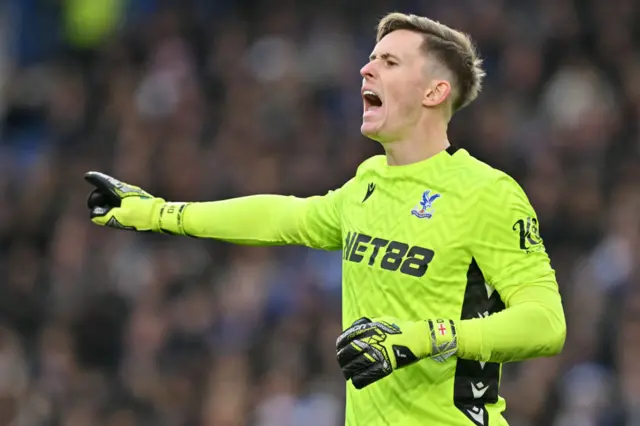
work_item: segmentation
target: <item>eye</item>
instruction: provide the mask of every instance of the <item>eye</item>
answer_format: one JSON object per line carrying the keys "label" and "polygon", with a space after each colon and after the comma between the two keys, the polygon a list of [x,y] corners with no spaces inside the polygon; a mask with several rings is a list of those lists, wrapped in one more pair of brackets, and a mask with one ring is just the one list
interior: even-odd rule
{"label": "eye", "polygon": [[386,60],[386,65],[390,67],[396,66],[398,64],[395,61],[391,60]]}

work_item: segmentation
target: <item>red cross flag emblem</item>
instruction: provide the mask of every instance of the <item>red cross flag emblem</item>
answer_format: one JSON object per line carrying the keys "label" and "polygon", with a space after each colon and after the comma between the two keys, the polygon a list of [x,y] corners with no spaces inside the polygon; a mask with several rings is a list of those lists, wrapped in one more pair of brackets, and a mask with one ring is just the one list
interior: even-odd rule
{"label": "red cross flag emblem", "polygon": [[439,330],[441,335],[444,336],[446,333],[447,329],[442,322],[437,329]]}

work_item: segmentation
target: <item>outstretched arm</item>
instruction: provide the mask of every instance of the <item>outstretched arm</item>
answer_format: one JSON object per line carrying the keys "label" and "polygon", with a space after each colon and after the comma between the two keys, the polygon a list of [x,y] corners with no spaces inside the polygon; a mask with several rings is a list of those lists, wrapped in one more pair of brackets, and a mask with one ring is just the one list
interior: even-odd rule
{"label": "outstretched arm", "polygon": [[192,203],[186,205],[182,217],[184,234],[195,237],[211,238],[239,244],[266,246],[271,245],[303,245],[315,248],[331,250],[341,248],[341,235],[339,211],[336,205],[339,192],[331,192],[326,195],[307,198],[277,195],[257,195],[212,202]]}
{"label": "outstretched arm", "polygon": [[341,232],[340,201],[342,193],[349,182],[339,189],[322,196],[304,198],[276,195],[257,195],[212,202],[167,202],[161,198],[155,197],[138,187],[125,183],[99,172],[88,172],[85,177],[95,188],[89,196],[88,205],[92,221],[98,225],[137,231],[146,231],[205,238],[213,238],[238,244],[253,245],[303,245],[314,248],[332,250],[341,248],[342,243]]}

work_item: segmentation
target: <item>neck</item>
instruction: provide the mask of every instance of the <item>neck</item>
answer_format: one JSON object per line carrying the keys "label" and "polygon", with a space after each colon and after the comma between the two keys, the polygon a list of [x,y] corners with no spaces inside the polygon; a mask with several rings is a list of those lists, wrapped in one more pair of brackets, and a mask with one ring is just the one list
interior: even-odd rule
{"label": "neck", "polygon": [[400,138],[394,141],[386,142],[382,144],[385,150],[388,165],[393,166],[401,166],[425,160],[448,148],[451,144],[448,140],[446,125],[445,123],[438,125],[426,126],[422,129],[421,126],[414,126],[415,131],[411,134],[404,138]]}

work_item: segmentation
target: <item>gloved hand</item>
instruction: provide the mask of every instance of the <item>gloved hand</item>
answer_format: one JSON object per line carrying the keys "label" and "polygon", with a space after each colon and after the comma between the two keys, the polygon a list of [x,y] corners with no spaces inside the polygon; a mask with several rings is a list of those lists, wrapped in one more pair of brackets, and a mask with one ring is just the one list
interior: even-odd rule
{"label": "gloved hand", "polygon": [[407,321],[403,322],[394,318],[383,317],[376,319],[361,318],[355,322],[338,337],[336,345],[338,361],[346,379],[351,381],[355,388],[360,389],[389,375],[396,369],[405,367],[425,358],[430,357],[435,360],[441,362],[454,355],[457,349],[457,343],[454,322],[447,320]]}
{"label": "gloved hand", "polygon": [[188,203],[167,203],[164,199],[155,197],[138,187],[120,181],[103,173],[91,171],[85,174],[85,179],[96,188],[88,196],[87,204],[92,222],[98,225],[127,230],[159,232],[173,234],[185,235],[184,229],[182,225],[182,214]]}

